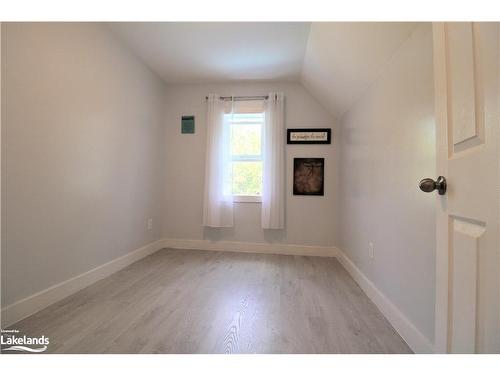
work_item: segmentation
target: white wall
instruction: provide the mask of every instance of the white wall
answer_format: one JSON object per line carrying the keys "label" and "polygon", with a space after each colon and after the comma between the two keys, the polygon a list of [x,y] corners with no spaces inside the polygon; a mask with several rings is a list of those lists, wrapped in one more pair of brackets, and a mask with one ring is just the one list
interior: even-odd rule
{"label": "white wall", "polygon": [[[254,242],[276,242],[290,244],[330,246],[336,244],[336,220],[338,216],[337,185],[339,143],[336,123],[325,109],[321,107],[301,85],[296,83],[267,83],[210,84],[200,84],[168,86],[166,104],[168,109],[167,114],[166,156],[165,163],[167,183],[165,183],[165,219],[164,231],[165,237],[180,239],[203,239]],[[265,95],[271,91],[284,91],[286,98],[286,127],[332,127],[333,145],[286,145],[287,178],[286,229],[265,231],[261,228],[259,203],[235,203],[235,225],[233,229],[202,229],[202,213],[206,134],[205,129],[206,95],[211,92],[223,95]],[[291,192],[293,157],[325,157],[325,197],[301,196],[293,196]],[[181,115],[196,115],[196,133],[192,135],[180,134]]]}
{"label": "white wall", "polygon": [[[434,329],[435,237],[434,194],[425,194],[418,189],[419,179],[426,177],[435,178],[435,126],[433,116],[432,33],[430,24],[423,24],[417,28],[398,50],[383,70],[378,78],[342,119],[341,164],[341,183],[340,248],[356,265],[397,307],[429,341],[433,342]],[[374,259],[368,257],[368,245],[371,240],[374,244]]]}
{"label": "white wall", "polygon": [[[162,209],[159,203],[163,180],[162,171],[164,143],[163,122],[164,84],[121,45],[106,28],[98,24],[21,24],[3,23],[2,28],[2,307],[116,258],[160,238]],[[153,231],[147,231],[146,222],[150,216],[154,221]]]}

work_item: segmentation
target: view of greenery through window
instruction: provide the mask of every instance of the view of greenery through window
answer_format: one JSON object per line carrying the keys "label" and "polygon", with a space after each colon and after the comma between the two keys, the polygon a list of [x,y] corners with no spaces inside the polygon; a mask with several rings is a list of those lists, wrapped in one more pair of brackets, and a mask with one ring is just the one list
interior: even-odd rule
{"label": "view of greenery through window", "polygon": [[261,142],[263,121],[264,117],[262,113],[256,114],[235,114],[231,116],[229,121],[231,128],[231,148],[232,168],[231,172],[232,180],[232,190],[234,195],[260,195],[262,188],[262,147]]}
{"label": "view of greenery through window", "polygon": [[262,186],[262,162],[233,162],[232,172],[233,176],[232,184],[233,188],[233,194],[238,195],[260,195]]}

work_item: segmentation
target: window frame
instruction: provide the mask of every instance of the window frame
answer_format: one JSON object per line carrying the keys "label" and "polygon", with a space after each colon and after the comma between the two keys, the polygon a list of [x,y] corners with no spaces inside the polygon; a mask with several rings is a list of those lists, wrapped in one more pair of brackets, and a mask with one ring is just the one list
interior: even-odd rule
{"label": "window frame", "polygon": [[[260,120],[260,131],[261,151],[259,155],[238,155],[234,156],[230,150],[230,158],[231,166],[233,162],[260,162],[263,170],[263,156],[262,141],[265,123],[264,116],[264,112],[256,112],[262,115],[262,118],[258,120]],[[259,194],[251,194],[247,195],[243,194],[231,194],[233,198],[233,202],[238,203],[262,203],[262,192]],[[227,120],[230,127],[230,133],[231,135],[232,128],[235,124],[232,120],[232,115],[250,115],[256,113],[248,113],[243,112],[239,113],[227,114],[228,118]],[[232,138],[230,135],[229,140],[229,149],[232,150]],[[261,180],[261,189],[263,183]],[[231,182],[231,188],[232,186],[232,180]],[[245,123],[240,124],[244,125]]]}
{"label": "window frame", "polygon": [[233,193],[232,198],[233,196],[233,202],[238,203],[261,203],[262,201],[262,195],[234,195]]}

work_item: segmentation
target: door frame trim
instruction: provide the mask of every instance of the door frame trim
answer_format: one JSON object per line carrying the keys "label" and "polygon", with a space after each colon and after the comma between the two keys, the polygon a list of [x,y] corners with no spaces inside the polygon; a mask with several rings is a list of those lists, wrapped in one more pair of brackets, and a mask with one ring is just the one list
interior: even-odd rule
{"label": "door frame trim", "polygon": [[[435,328],[434,349],[436,353],[448,353],[448,330],[449,321],[448,316],[449,292],[449,270],[448,247],[449,239],[448,235],[449,221],[447,213],[447,196],[436,195],[436,273],[435,308]],[[441,47],[446,45],[445,22],[434,22],[433,27],[433,43],[435,110],[436,138],[436,169],[437,175],[448,176],[447,159],[448,154],[447,139],[448,133],[447,129],[448,119],[447,106],[446,49]],[[446,230],[439,230],[439,228],[446,228]]]}

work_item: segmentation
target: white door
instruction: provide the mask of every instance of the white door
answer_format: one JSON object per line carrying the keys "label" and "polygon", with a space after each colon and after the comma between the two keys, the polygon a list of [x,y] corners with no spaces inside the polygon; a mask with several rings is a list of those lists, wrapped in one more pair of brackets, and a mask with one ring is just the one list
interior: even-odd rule
{"label": "white door", "polygon": [[435,103],[437,145],[437,172],[447,179],[447,191],[445,195],[437,195],[436,304],[435,349],[437,353],[500,353],[500,253],[499,249],[500,183],[499,94],[499,23],[435,23],[433,28],[434,38]]}

